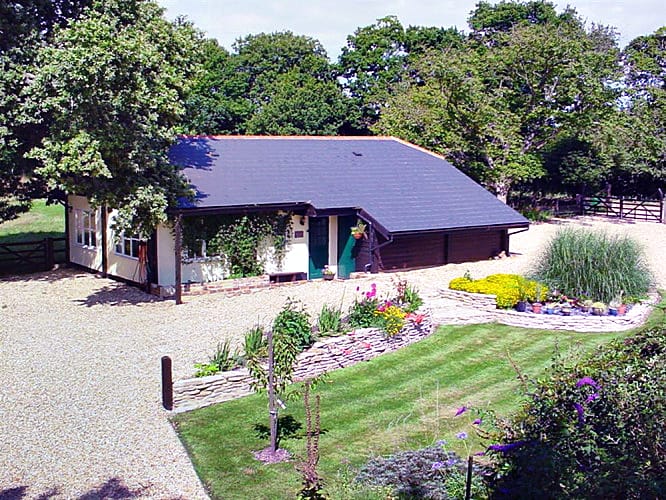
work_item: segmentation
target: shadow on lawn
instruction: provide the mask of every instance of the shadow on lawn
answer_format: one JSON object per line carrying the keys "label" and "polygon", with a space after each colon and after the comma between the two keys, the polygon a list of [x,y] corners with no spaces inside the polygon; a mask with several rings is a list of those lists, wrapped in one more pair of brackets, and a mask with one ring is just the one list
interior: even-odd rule
{"label": "shadow on lawn", "polygon": [[[303,429],[303,424],[299,422],[291,415],[278,416],[278,444],[283,438],[302,439],[306,437],[306,433]],[[270,428],[266,425],[262,423],[255,423],[254,428],[257,438],[264,440],[270,438]],[[327,434],[327,429],[321,429],[320,434],[321,435]]]}
{"label": "shadow on lawn", "polygon": [[[99,486],[92,489],[77,498],[81,500],[118,499],[141,498],[149,487],[144,487],[132,490],[126,486],[121,478],[114,477],[109,479]],[[0,491],[0,500],[22,500],[27,498],[27,486],[19,486]],[[36,496],[29,496],[38,500],[47,500],[60,494],[58,488],[51,488],[51,489]]]}

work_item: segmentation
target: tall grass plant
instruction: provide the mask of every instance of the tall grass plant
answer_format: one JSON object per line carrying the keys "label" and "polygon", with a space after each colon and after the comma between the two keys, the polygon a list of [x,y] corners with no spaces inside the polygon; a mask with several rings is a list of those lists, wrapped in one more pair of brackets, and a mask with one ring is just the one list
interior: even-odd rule
{"label": "tall grass plant", "polygon": [[639,297],[645,295],[653,282],[652,274],[646,262],[643,249],[638,242],[626,236],[608,234],[604,232],[585,229],[563,228],[550,241],[535,265],[534,274],[535,278],[548,284],[549,288],[556,289],[569,296],[586,296],[600,301],[608,302],[621,296],[628,297]]}

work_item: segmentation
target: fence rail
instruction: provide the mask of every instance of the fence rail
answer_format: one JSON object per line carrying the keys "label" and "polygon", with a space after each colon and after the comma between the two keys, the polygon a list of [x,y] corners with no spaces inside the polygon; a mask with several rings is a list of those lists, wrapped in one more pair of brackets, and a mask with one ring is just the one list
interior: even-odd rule
{"label": "fence rail", "polygon": [[61,263],[65,262],[65,238],[46,238],[42,240],[27,241],[12,243],[0,243],[0,273],[4,274],[46,270],[52,269],[56,263]]}
{"label": "fence rail", "polygon": [[664,212],[664,203],[663,196],[660,191],[660,200],[644,200],[628,199],[621,197],[584,197],[582,201],[582,213],[589,215],[605,215],[605,216],[640,220],[664,223],[666,218]]}

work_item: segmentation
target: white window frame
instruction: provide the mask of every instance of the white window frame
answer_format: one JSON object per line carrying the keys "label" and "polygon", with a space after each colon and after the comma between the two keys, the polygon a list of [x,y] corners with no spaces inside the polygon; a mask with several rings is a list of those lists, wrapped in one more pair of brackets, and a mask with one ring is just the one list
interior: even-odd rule
{"label": "white window frame", "polygon": [[75,209],[75,222],[76,244],[85,248],[97,248],[97,210]]}
{"label": "white window frame", "polygon": [[118,240],[114,247],[115,253],[116,255],[120,255],[124,257],[136,259],[140,258],[139,257],[139,245],[143,240],[137,236],[132,236],[128,237],[123,234],[120,235]]}

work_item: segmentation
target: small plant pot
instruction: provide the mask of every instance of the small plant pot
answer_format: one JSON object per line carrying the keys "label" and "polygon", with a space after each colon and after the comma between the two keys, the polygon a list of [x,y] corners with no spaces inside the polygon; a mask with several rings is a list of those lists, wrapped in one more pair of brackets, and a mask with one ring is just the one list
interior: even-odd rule
{"label": "small plant pot", "polygon": [[357,240],[361,239],[363,237],[363,233],[352,233],[352,236]]}
{"label": "small plant pot", "polygon": [[566,308],[562,308],[561,310],[561,314],[564,316],[570,316],[571,314],[571,309]]}
{"label": "small plant pot", "polygon": [[617,308],[609,307],[608,312],[609,316],[617,316],[618,314],[618,310]]}
{"label": "small plant pot", "polygon": [[541,314],[542,310],[542,304],[538,303],[533,303],[531,307],[532,307],[532,312],[537,314]]}
{"label": "small plant pot", "polygon": [[601,316],[604,315],[605,311],[603,308],[592,308],[591,310],[593,315],[597,316]]}
{"label": "small plant pot", "polygon": [[625,315],[627,310],[627,308],[626,304],[622,304],[617,308],[618,315]]}
{"label": "small plant pot", "polygon": [[515,309],[516,311],[521,312],[526,312],[527,308],[527,302],[524,301],[520,301],[516,304]]}
{"label": "small plant pot", "polygon": [[322,276],[324,280],[330,281],[334,279],[335,275],[333,274],[323,274]]}
{"label": "small plant pot", "polygon": [[555,313],[555,309],[553,308],[545,308],[545,314],[550,315],[554,314]]}

